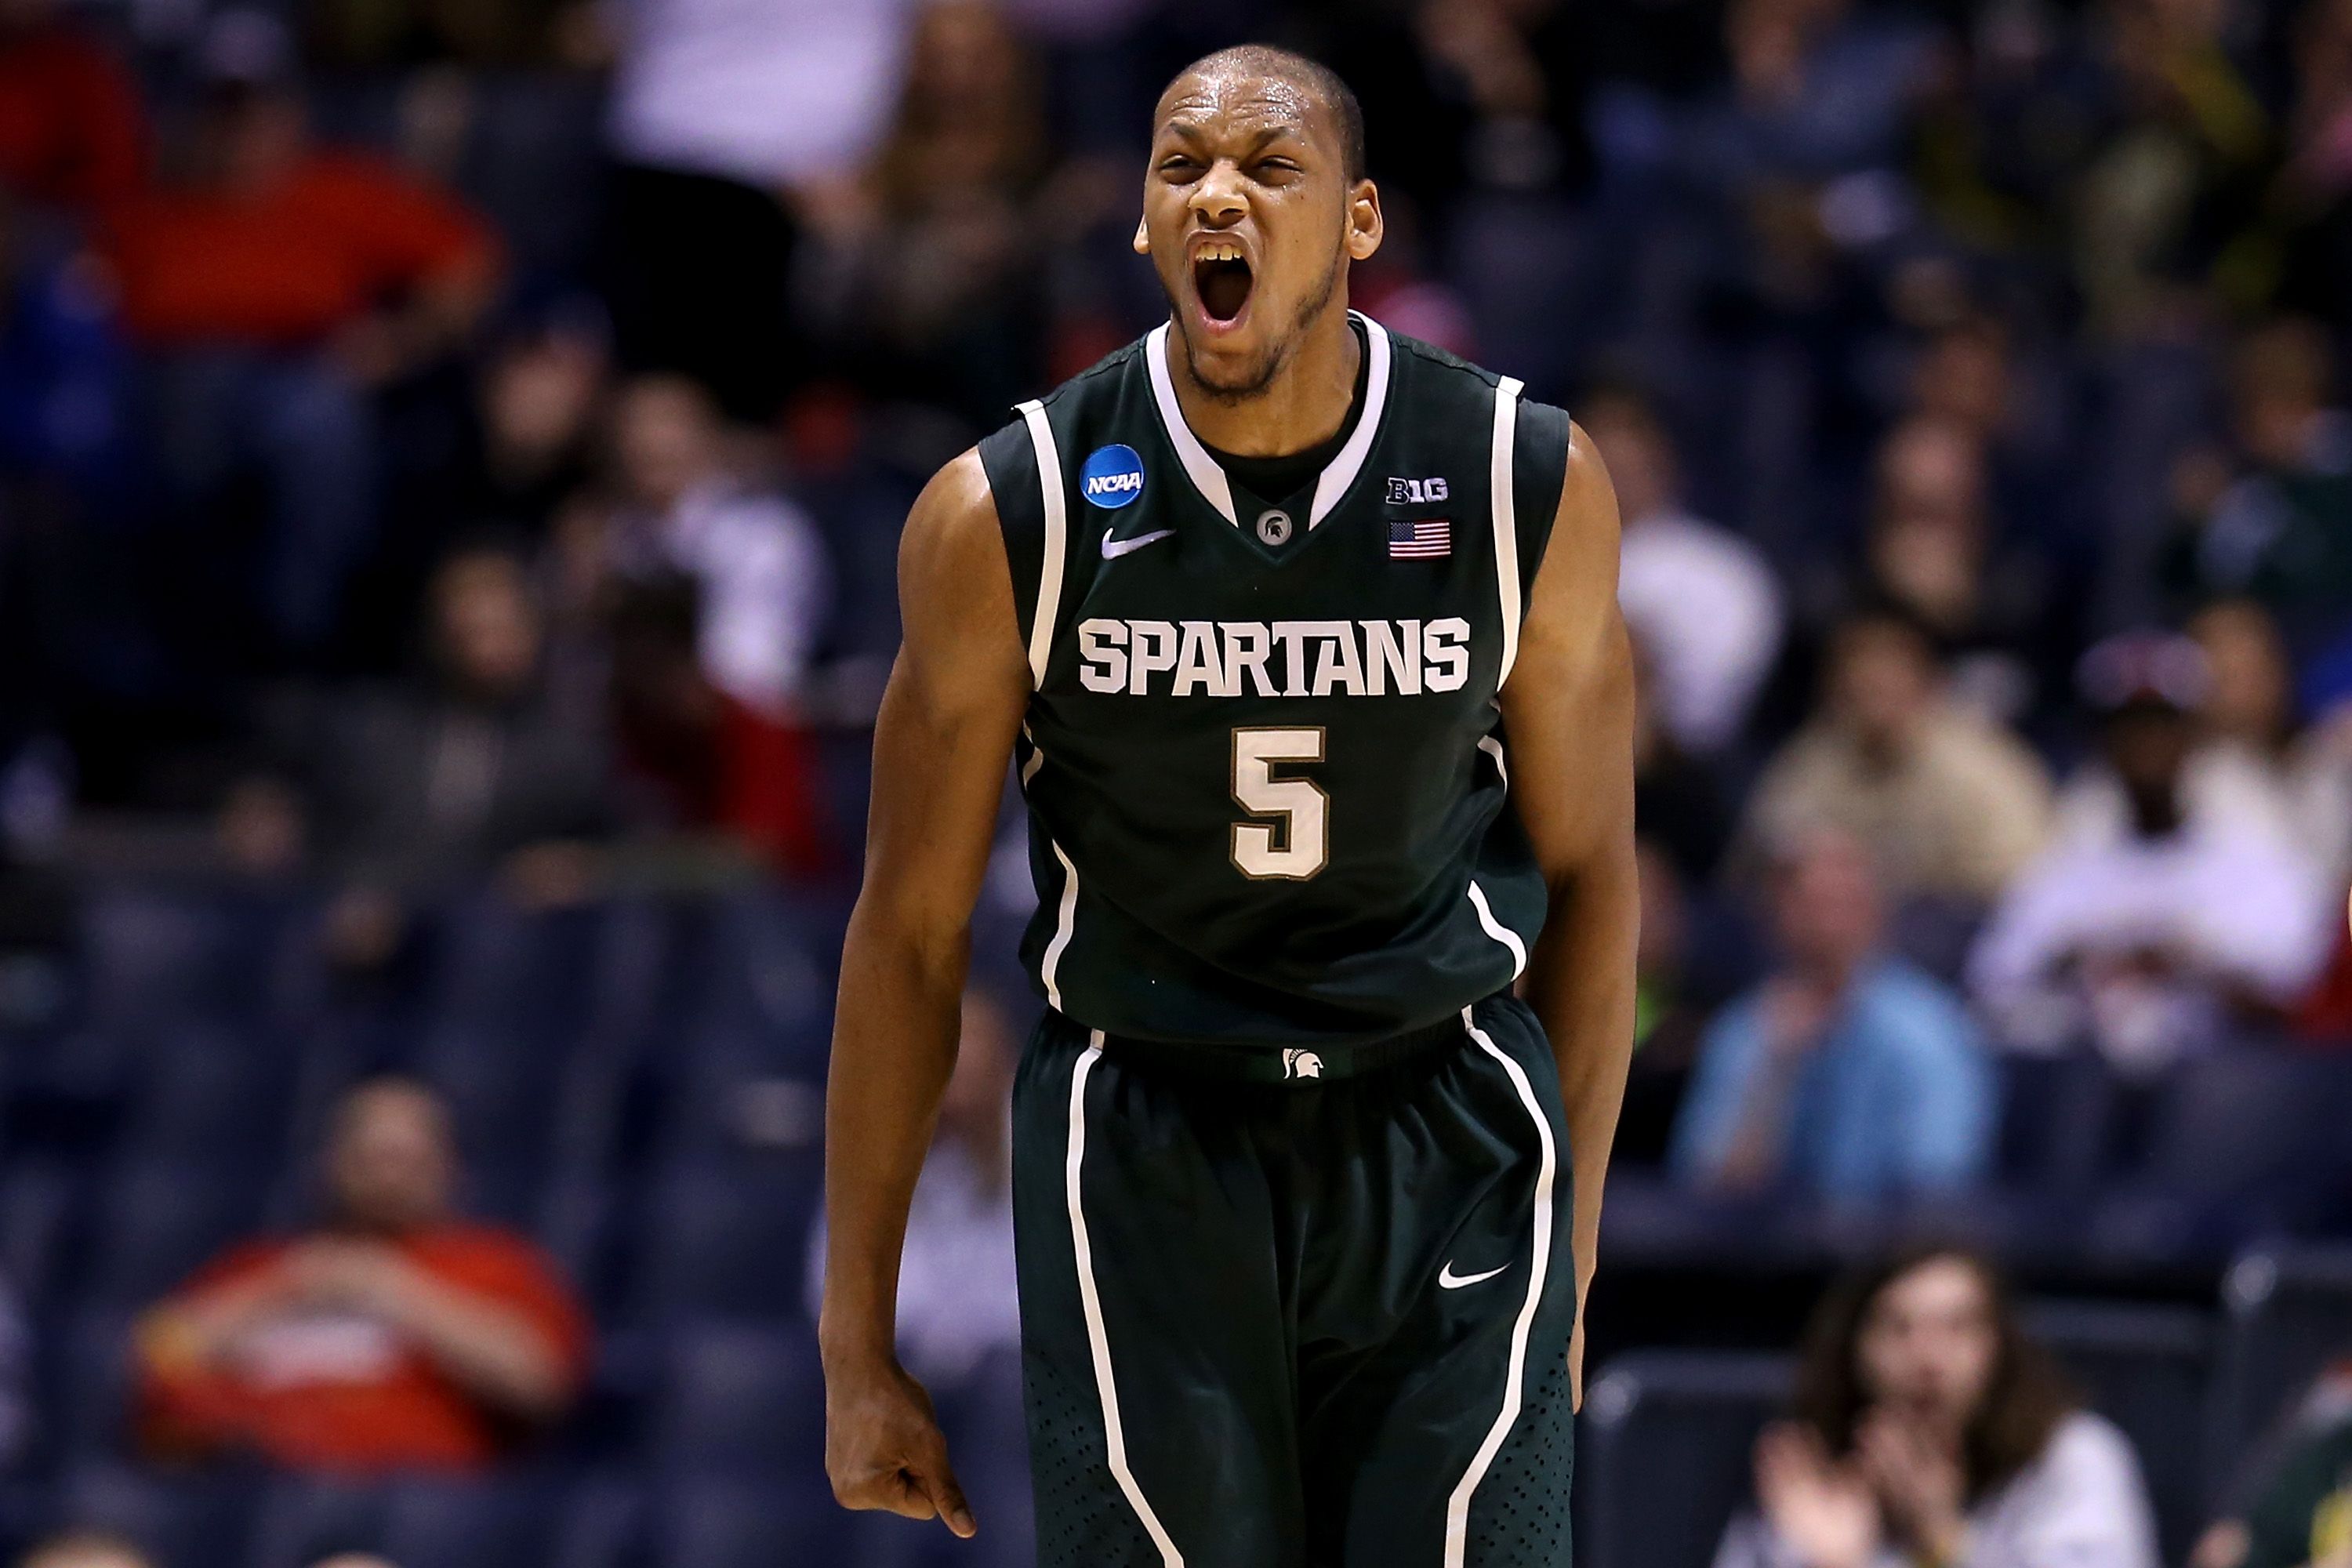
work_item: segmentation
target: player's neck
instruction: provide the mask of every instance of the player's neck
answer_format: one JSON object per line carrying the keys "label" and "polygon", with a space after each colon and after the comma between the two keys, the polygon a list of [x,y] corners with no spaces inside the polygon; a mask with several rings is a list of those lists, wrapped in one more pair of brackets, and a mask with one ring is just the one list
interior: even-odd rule
{"label": "player's neck", "polygon": [[1185,353],[1171,333],[1169,367],[1178,403],[1192,431],[1208,447],[1236,457],[1282,457],[1307,450],[1332,437],[1346,422],[1353,399],[1363,345],[1351,327],[1344,300],[1337,298],[1304,332],[1293,354],[1262,390],[1242,399],[1218,395],[1197,382]]}

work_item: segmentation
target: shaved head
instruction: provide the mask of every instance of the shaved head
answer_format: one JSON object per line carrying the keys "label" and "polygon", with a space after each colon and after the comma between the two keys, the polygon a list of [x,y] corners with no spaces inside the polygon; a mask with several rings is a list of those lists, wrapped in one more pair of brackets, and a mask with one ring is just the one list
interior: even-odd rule
{"label": "shaved head", "polygon": [[1248,78],[1287,84],[1323,108],[1337,136],[1341,174],[1350,184],[1368,175],[1363,111],[1354,92],[1334,69],[1307,56],[1276,46],[1252,43],[1220,49],[1193,61],[1176,75],[1160,95],[1163,114],[1171,95],[1189,79]]}

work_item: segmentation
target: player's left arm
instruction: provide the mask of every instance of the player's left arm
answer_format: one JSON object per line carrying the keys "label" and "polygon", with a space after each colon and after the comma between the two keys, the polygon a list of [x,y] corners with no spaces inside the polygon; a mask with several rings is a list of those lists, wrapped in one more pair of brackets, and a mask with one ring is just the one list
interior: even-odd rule
{"label": "player's left arm", "polygon": [[1529,956],[1526,994],[1555,1047],[1570,1145],[1578,1315],[1570,1364],[1571,1384],[1581,1404],[1584,1297],[1594,1268],[1603,1185],[1633,1045],[1639,897],[1636,873],[1632,747],[1634,696],[1633,654],[1617,600],[1620,524],[1614,493],[1600,456],[1582,429],[1572,426],[1567,472],[1549,543],[1529,594],[1517,660],[1499,699],[1509,739],[1512,795],[1549,889],[1549,915]]}

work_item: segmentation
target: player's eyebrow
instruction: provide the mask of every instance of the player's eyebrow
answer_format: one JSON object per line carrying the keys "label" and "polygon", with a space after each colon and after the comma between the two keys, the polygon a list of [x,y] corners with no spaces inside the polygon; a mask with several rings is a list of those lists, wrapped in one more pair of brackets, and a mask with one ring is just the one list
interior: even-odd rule
{"label": "player's eyebrow", "polygon": [[[1244,155],[1254,155],[1263,152],[1276,142],[1286,137],[1304,142],[1305,139],[1301,127],[1291,121],[1276,121],[1264,126],[1247,142]],[[1201,121],[1172,114],[1163,123],[1163,132],[1188,144],[1197,145],[1208,137],[1208,128]]]}

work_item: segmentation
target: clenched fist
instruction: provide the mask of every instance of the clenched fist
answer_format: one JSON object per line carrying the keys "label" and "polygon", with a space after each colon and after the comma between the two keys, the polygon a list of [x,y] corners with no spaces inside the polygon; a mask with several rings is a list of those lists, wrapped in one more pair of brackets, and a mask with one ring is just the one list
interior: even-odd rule
{"label": "clenched fist", "polygon": [[945,1442],[927,1391],[893,1362],[847,1367],[826,1366],[826,1468],[836,1500],[852,1510],[881,1510],[919,1520],[938,1517],[960,1538],[976,1534],[975,1523],[949,1462]]}

